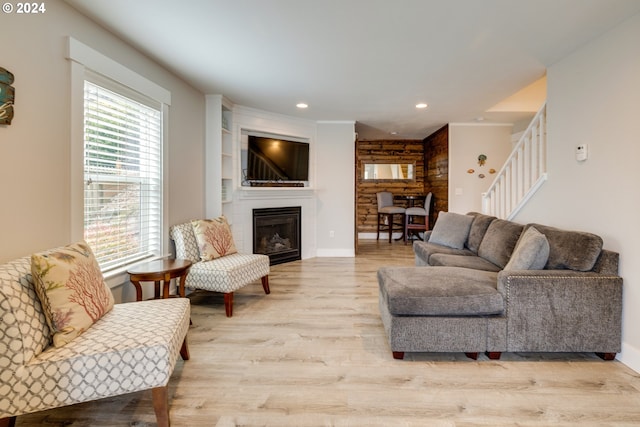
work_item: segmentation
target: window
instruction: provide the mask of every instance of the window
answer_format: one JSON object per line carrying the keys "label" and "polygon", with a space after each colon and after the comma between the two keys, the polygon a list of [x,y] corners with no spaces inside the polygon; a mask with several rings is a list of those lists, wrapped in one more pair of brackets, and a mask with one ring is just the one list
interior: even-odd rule
{"label": "window", "polygon": [[163,195],[162,170],[162,105],[113,82],[97,76],[84,80],[84,238],[93,250],[103,271],[108,271],[142,259],[160,255],[162,250],[162,225]]}
{"label": "window", "polygon": [[128,279],[126,271],[130,264],[144,260],[157,259],[165,256],[168,243],[167,214],[168,210],[167,157],[167,126],[171,101],[171,92],[149,79],[106,56],[72,37],[67,37],[67,56],[71,70],[71,164],[70,217],[72,241],[84,239],[90,244],[98,259],[106,281],[113,288]]}

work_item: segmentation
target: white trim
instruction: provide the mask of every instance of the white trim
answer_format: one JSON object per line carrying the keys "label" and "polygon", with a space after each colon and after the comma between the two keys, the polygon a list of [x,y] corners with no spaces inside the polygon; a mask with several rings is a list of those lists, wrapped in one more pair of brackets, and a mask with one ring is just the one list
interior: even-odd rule
{"label": "white trim", "polygon": [[171,106],[171,93],[162,87],[95,50],[85,45],[79,41],[69,36],[67,40],[67,54],[66,58],[78,63],[93,71],[103,75],[132,89],[158,101]]}
{"label": "white trim", "polygon": [[354,249],[341,249],[337,248],[335,249],[317,249],[317,257],[355,257],[355,253]]}
{"label": "white trim", "polygon": [[[84,97],[84,82],[88,71],[99,74],[160,103],[162,118],[162,159],[161,163],[163,184],[162,195],[162,204],[163,210],[161,219],[162,241],[161,253],[165,253],[169,246],[168,217],[169,202],[168,198],[169,182],[168,176],[169,166],[168,151],[169,119],[168,115],[171,102],[171,92],[95,50],[69,36],[67,40],[67,49],[66,58],[71,61],[70,86],[70,107],[71,111],[70,126],[71,143],[70,148],[71,165],[70,200],[70,235],[71,241],[77,241],[84,238]],[[113,270],[104,276],[110,287],[115,287],[125,282],[127,277],[126,268]]]}

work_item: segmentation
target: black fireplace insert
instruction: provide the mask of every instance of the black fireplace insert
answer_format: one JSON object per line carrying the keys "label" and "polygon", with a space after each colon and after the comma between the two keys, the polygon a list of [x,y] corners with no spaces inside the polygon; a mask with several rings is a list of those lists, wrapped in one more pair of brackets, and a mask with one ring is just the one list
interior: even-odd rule
{"label": "black fireplace insert", "polygon": [[253,209],[253,253],[269,255],[270,260],[270,264],[273,265],[302,259],[301,258],[301,207],[292,207],[257,209]]}

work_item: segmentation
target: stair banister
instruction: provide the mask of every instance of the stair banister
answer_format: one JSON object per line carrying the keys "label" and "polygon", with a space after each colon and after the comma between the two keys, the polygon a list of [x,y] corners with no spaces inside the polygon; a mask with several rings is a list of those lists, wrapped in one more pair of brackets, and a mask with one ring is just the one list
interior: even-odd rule
{"label": "stair banister", "polygon": [[484,213],[505,219],[512,219],[544,182],[547,178],[546,163],[546,102],[536,114],[507,159],[489,188],[482,196],[482,208]]}

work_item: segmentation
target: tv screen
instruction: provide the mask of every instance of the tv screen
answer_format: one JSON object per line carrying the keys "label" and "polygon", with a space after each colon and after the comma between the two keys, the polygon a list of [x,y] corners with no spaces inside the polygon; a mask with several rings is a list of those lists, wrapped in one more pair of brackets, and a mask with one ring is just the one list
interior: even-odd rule
{"label": "tv screen", "polygon": [[249,135],[248,139],[247,166],[246,179],[252,181],[308,181],[309,157],[309,143],[292,141],[281,139]]}

